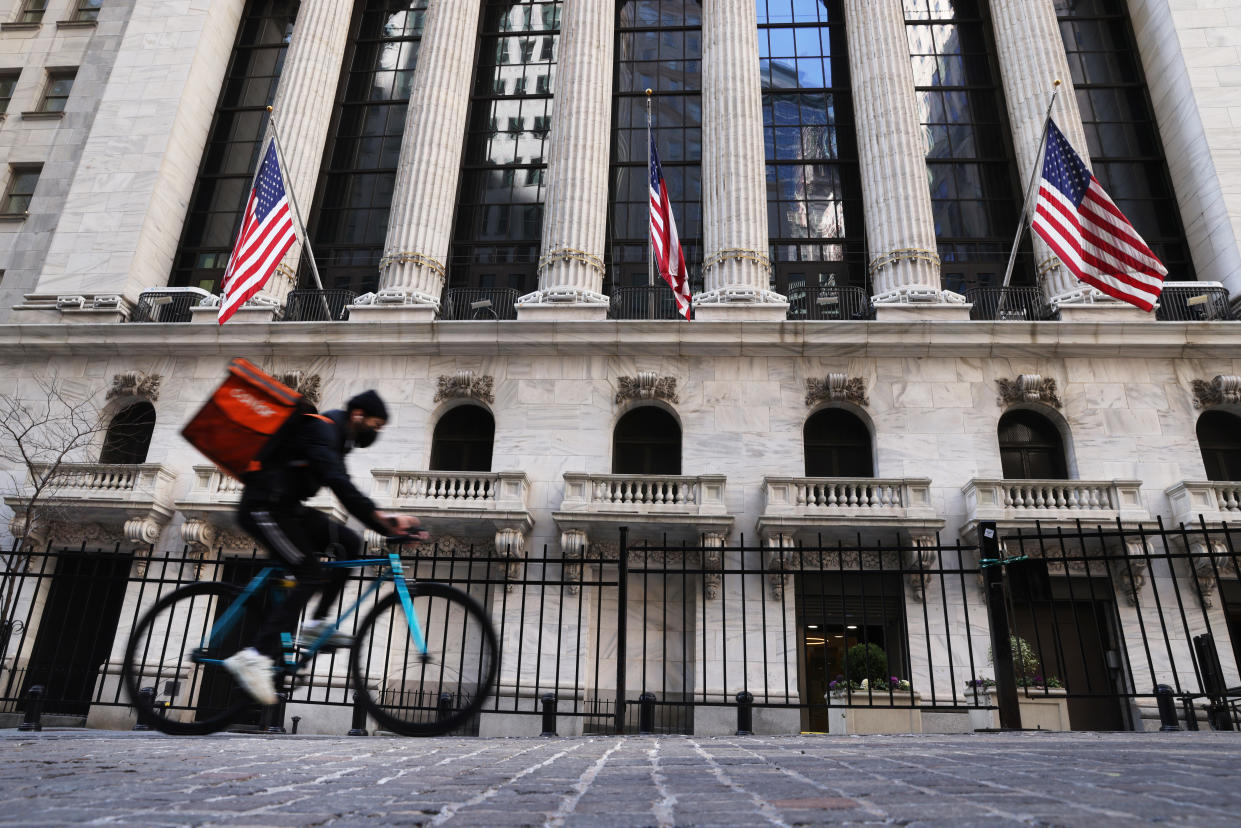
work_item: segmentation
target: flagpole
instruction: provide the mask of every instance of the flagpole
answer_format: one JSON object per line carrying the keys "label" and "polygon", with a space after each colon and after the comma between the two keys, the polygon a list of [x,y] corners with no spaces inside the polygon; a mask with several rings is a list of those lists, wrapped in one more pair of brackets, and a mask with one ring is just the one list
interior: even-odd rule
{"label": "flagpole", "polygon": [[[291,207],[293,216],[302,239],[304,249],[309,258],[312,272],[316,285],[322,296],[323,287],[311,247],[309,237],[307,233],[298,208],[293,188],[290,185],[285,174],[284,165],[278,165],[287,196]],[[272,106],[266,106],[269,116],[269,120],[278,155],[286,157],[279,136],[277,125]],[[326,301],[326,297],[322,297]]]}
{"label": "flagpole", "polygon": [[[654,293],[655,280],[654,276],[655,254],[653,243],[650,232],[650,221],[648,217],[648,311],[652,319],[656,318],[655,309],[657,302]],[[646,102],[647,137],[647,177],[649,180],[651,164],[652,104],[651,100],[653,91],[650,87],[645,90]]]}
{"label": "flagpole", "polygon": [[1025,229],[1031,199],[1040,176],[1040,167],[1048,133],[1052,109],[1062,84],[1061,79],[1055,79],[1053,86],[1053,91],[1047,107],[1041,135],[1020,216],[1018,226],[1002,284],[996,314],[998,319],[1002,310],[1006,291],[1010,282],[1020,241]]}

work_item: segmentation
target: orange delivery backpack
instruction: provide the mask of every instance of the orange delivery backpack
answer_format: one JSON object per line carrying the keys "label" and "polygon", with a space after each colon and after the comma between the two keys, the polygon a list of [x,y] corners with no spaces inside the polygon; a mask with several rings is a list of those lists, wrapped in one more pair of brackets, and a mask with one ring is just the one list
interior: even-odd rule
{"label": "orange delivery backpack", "polygon": [[298,415],[315,413],[315,407],[301,394],[278,381],[244,358],[234,358],[229,364],[227,378],[181,431],[185,439],[225,472],[240,480],[245,473],[261,469],[263,460],[279,446],[281,436],[292,425]]}

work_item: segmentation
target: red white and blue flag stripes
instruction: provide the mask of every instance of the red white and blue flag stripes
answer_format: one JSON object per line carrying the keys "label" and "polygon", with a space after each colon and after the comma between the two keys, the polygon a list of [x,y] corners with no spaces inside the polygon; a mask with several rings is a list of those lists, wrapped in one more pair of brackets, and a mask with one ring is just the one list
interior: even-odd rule
{"label": "red white and blue flag stripes", "polygon": [[653,133],[651,133],[649,151],[650,220],[650,238],[660,276],[666,281],[673,291],[679,312],[688,320],[691,314],[691,297],[683,252],[678,236],[666,183],[662,173]]}
{"label": "red white and blue flag stripes", "polygon": [[1046,152],[1032,227],[1048,244],[1066,267],[1080,280],[1113,297],[1150,312],[1159,298],[1167,270],[1110,198],[1053,121],[1049,121]]}
{"label": "red white and blue flag stripes", "polygon": [[281,173],[274,139],[269,144],[246,206],[240,231],[224,275],[218,320],[221,325],[263,287],[296,239],[293,221]]}

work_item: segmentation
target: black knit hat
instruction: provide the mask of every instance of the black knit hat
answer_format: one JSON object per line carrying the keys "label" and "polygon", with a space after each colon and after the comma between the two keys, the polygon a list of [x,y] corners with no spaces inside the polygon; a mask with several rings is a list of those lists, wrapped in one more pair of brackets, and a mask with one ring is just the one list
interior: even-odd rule
{"label": "black knit hat", "polygon": [[386,421],[388,417],[387,409],[382,399],[375,390],[366,390],[347,401],[346,408],[349,412],[359,408],[366,416],[382,418]]}

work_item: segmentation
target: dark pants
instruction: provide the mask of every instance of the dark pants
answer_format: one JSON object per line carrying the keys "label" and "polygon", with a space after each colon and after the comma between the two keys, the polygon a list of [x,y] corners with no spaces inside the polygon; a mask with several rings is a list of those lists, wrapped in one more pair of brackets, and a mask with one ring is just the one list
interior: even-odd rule
{"label": "dark pants", "polygon": [[321,595],[312,617],[324,619],[336,602],[349,575],[349,569],[335,567],[324,570],[319,559],[324,556],[346,561],[363,557],[363,540],[358,534],[316,510],[301,506],[279,508],[243,503],[237,514],[239,525],[266,548],[274,562],[284,566],[296,576],[297,584],[267,617],[251,645],[274,659],[279,659],[282,651],[281,633],[293,632],[300,613],[317,591]]}

